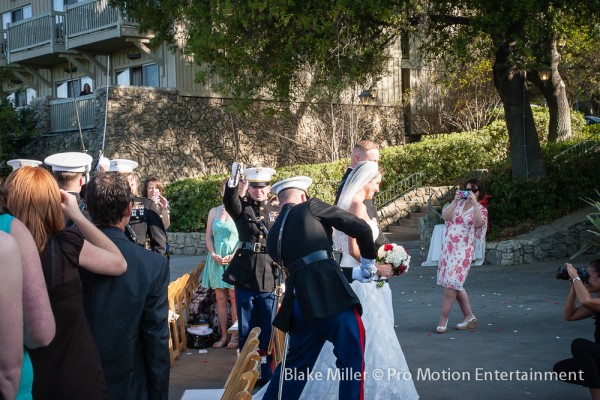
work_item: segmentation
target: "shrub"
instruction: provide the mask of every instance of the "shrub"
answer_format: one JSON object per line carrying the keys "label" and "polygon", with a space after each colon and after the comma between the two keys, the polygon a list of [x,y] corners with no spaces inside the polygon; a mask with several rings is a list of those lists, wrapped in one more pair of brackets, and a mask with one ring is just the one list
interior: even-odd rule
{"label": "shrub", "polygon": [[[177,181],[165,187],[165,196],[169,199],[171,206],[171,231],[196,232],[205,230],[208,213],[212,208],[222,204],[222,198],[220,194],[220,184],[227,175],[218,175],[205,178],[190,178]],[[327,202],[332,203],[335,198],[335,192],[348,164],[348,159],[332,163],[286,167],[278,168],[272,183],[297,175],[305,175],[314,179],[309,191],[309,195],[318,197]]]}
{"label": "shrub", "polygon": [[[554,143],[542,142],[542,152],[546,163],[547,177],[538,181],[513,182],[508,158],[508,137],[505,122],[499,119],[479,131],[425,137],[421,142],[403,146],[389,147],[382,150],[380,164],[384,172],[382,189],[416,172],[424,173],[424,185],[452,185],[475,169],[488,169],[489,173],[483,179],[487,191],[492,197],[489,203],[490,232],[488,238],[492,240],[518,227],[528,228],[545,223],[585,206],[581,198],[591,197],[600,186],[600,177],[597,172],[597,167],[600,163],[600,151],[582,155],[571,154],[554,160],[555,156],[580,141],[592,138],[598,140],[600,136],[600,125],[584,126],[582,115],[573,112],[572,123],[574,134],[570,140]],[[199,179],[185,179],[166,186],[165,193],[171,204],[172,220],[171,231],[201,231],[205,229],[207,215],[210,209],[222,203],[219,191],[219,184],[226,175],[220,175]],[[330,203],[334,201],[335,192],[348,164],[348,158],[336,162],[311,165],[300,165],[278,168],[274,182],[296,175],[305,175],[314,179],[309,194]],[[533,112],[539,129],[547,123],[547,109],[536,107]]]}

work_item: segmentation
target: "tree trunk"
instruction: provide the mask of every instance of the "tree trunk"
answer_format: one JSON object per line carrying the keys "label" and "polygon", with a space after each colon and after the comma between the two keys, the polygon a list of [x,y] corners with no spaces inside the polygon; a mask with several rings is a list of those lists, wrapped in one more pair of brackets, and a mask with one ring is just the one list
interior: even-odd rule
{"label": "tree trunk", "polygon": [[494,78],[494,84],[501,98],[505,112],[505,117],[509,138],[509,148],[513,180],[520,180],[541,178],[546,176],[546,170],[539,141],[534,123],[525,81],[525,72],[519,69],[510,59],[511,47],[510,43],[505,43],[497,50],[493,68]]}
{"label": "tree trunk", "polygon": [[541,80],[537,73],[530,73],[531,80],[541,91],[548,105],[550,118],[549,127],[548,140],[554,142],[569,139],[572,133],[571,129],[570,108],[566,93],[565,85],[557,69],[560,59],[560,55],[557,50],[555,40],[551,45],[551,63],[550,68],[552,72],[549,80]]}

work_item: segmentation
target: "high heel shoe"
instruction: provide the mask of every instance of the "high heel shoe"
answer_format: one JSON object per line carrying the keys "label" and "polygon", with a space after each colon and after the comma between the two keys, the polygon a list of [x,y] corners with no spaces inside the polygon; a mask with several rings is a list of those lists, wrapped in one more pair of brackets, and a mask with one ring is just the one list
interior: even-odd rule
{"label": "high heel shoe", "polygon": [[436,329],[436,331],[439,335],[440,334],[446,333],[447,330],[448,320],[447,318],[446,321],[445,325],[441,326],[438,325]]}
{"label": "high heel shoe", "polygon": [[473,329],[477,327],[477,318],[474,316],[470,317],[472,318],[467,319],[460,323],[456,324],[456,329],[461,330],[468,330]]}

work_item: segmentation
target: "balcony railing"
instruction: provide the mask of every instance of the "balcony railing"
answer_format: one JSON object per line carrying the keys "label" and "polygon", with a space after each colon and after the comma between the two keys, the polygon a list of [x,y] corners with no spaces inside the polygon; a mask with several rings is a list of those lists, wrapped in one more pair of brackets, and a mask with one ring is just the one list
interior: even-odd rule
{"label": "balcony railing", "polygon": [[90,0],[88,1],[71,5],[67,7],[66,14],[68,23],[67,28],[67,36],[69,39],[100,31],[111,30],[115,30],[119,31],[123,26],[130,25],[138,25],[125,15],[123,15],[119,9],[109,5],[108,0]]}
{"label": "balcony railing", "polygon": [[47,46],[52,50],[55,45],[64,43],[64,13],[53,11],[52,12],[43,14],[17,22],[9,24],[7,31],[8,54],[21,52],[36,48]]}
{"label": "balcony railing", "polygon": [[50,133],[56,133],[79,130],[80,125],[82,130],[94,128],[95,108],[95,94],[73,98],[49,100],[50,114]]}

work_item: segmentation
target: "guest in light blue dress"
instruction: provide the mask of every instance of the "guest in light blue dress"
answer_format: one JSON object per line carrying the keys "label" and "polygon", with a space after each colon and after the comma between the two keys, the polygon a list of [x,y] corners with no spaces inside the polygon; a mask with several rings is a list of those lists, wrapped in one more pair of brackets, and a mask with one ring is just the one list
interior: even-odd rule
{"label": "guest in light blue dress", "polygon": [[222,275],[232,258],[238,246],[238,235],[236,227],[233,220],[226,211],[223,204],[210,210],[207,221],[206,240],[206,246],[209,253],[206,260],[202,282],[203,287],[215,289],[217,308],[217,312],[221,337],[220,340],[213,344],[213,348],[221,348],[227,344],[227,348],[233,349],[238,347],[239,338],[237,334],[233,334],[229,343],[227,334],[228,324],[228,296],[231,303],[231,308],[232,322],[237,320],[235,297],[235,293],[232,285],[225,283],[222,279]]}

